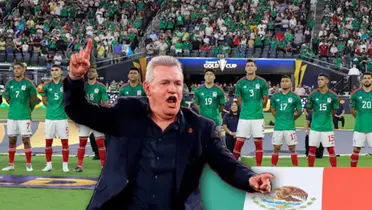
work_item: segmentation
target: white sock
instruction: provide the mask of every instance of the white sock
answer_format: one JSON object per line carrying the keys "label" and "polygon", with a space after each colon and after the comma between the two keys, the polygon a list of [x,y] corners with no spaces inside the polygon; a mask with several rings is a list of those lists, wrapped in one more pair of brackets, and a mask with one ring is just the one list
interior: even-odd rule
{"label": "white sock", "polygon": [[63,162],[63,166],[64,168],[68,168],[68,162]]}
{"label": "white sock", "polygon": [[47,166],[51,168],[52,168],[52,162],[47,162]]}

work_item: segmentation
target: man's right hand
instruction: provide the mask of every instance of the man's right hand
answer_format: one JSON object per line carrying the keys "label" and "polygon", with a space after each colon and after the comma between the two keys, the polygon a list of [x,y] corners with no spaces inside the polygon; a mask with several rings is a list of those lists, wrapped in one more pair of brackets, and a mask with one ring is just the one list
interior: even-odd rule
{"label": "man's right hand", "polygon": [[93,45],[92,39],[88,39],[87,45],[85,49],[80,51],[81,52],[72,55],[70,61],[69,68],[69,75],[71,79],[76,80],[82,79],[83,77],[88,71],[90,67],[90,57]]}

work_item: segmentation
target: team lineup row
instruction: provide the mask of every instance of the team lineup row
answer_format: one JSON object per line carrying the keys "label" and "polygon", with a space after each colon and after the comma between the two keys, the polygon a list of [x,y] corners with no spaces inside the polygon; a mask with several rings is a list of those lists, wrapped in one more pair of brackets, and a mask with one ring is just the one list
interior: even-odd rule
{"label": "team lineup row", "polygon": [[[237,102],[232,103],[231,110],[232,116],[236,108],[241,105],[237,118],[238,122],[236,128],[230,130],[226,123],[221,123],[221,116],[225,103],[225,98],[223,90],[213,84],[216,76],[214,70],[206,69],[204,77],[206,84],[196,89],[194,96],[194,107],[202,115],[215,121],[219,132],[226,131],[226,143],[236,159],[238,159],[245,140],[253,137],[256,149],[256,166],[261,166],[263,155],[264,122],[263,111],[268,99],[268,87],[265,80],[256,75],[257,68],[254,60],[248,60],[245,68],[247,75],[237,82],[236,89]],[[31,114],[36,104],[36,89],[31,81],[24,77],[25,68],[21,62],[14,65],[14,79],[7,83],[3,94],[9,105],[9,109],[7,125],[7,134],[9,138],[9,164],[3,171],[15,170],[14,159],[16,148],[17,134],[22,136],[26,158],[26,171],[33,171],[31,160],[32,150],[30,140],[32,134],[31,127]],[[318,89],[309,94],[308,103],[305,107],[312,122],[309,137],[309,152],[308,163],[310,167],[314,166],[316,149],[321,144],[328,149],[331,166],[336,168],[337,164],[332,118],[339,106],[337,95],[328,89],[329,76],[321,73],[318,77]],[[68,117],[64,110],[64,95],[62,79],[62,69],[58,66],[53,66],[51,70],[52,80],[44,85],[41,93],[46,110],[45,133],[46,144],[45,149],[46,160],[47,164],[43,171],[52,171],[52,144],[55,137],[61,138],[62,143],[63,171],[68,172],[69,147],[68,142]],[[292,85],[290,76],[283,76],[281,80],[281,91],[272,97],[272,113],[276,120],[272,142],[274,146],[274,152],[272,156],[272,164],[277,165],[280,149],[283,143],[287,144],[291,153],[292,164],[298,166],[298,160],[295,146],[297,142],[295,127],[295,120],[301,116],[303,108],[299,97],[291,91]],[[363,78],[363,87],[355,91],[351,97],[351,103],[352,113],[356,119],[353,141],[354,148],[351,158],[351,166],[356,168],[361,148],[367,143],[372,147],[372,126],[367,123],[372,116],[372,73],[364,73]],[[102,168],[105,162],[106,152],[104,134],[79,124],[79,137],[78,160],[75,172],[82,172],[85,149],[90,131],[95,135]],[[90,68],[87,75],[87,80],[85,88],[87,101],[96,104],[108,105],[108,97],[105,87],[97,81],[98,74],[95,68]],[[139,70],[133,67],[128,74],[129,83],[120,89],[120,96],[145,96],[145,92],[139,81]]]}

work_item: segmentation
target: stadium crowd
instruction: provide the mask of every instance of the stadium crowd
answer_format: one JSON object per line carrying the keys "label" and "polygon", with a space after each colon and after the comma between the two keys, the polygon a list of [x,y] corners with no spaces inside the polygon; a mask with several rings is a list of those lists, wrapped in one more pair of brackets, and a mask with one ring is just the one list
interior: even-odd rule
{"label": "stadium crowd", "polygon": [[79,51],[86,42],[88,37],[92,37],[94,41],[94,54],[99,59],[110,59],[114,62],[118,61],[118,57],[131,53],[137,46],[139,42],[139,38],[158,10],[159,4],[163,1],[151,0],[145,0],[128,1],[130,0],[110,1],[106,0],[102,1],[76,1],[68,0],[64,1],[48,0],[24,0],[21,6],[15,8],[7,14],[4,24],[0,24],[0,62],[4,60],[12,64],[15,58],[18,61],[24,61],[32,65],[48,66],[50,67],[54,64],[59,65],[67,64],[72,53]]}
{"label": "stadium crowd", "polygon": [[318,35],[314,35],[312,42],[312,47],[314,54],[320,57],[320,59],[336,64],[337,68],[345,67],[350,68],[354,66],[363,71],[367,70],[372,72],[372,56],[371,27],[371,18],[372,11],[370,5],[372,1],[330,0],[325,1],[324,15],[322,21],[321,29]]}
{"label": "stadium crowd", "polygon": [[191,1],[173,1],[161,14],[159,30],[156,30],[151,33],[146,41],[146,47],[147,53],[151,55],[155,54],[199,57],[214,57],[221,55],[232,57],[291,57],[299,52],[304,43],[307,47],[311,41],[311,32],[315,24],[314,15],[310,8],[310,1],[303,0],[283,1],[264,0],[243,2],[245,1],[226,0],[226,1],[219,0],[217,1],[203,1],[199,2]]}

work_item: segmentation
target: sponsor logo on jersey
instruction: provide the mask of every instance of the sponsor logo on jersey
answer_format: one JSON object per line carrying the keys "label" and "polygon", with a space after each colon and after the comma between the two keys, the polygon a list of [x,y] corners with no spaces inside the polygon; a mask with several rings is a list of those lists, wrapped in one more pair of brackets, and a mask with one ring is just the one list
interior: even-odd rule
{"label": "sponsor logo on jersey", "polygon": [[99,89],[97,88],[95,88],[94,91],[94,93],[99,93]]}
{"label": "sponsor logo on jersey", "polygon": [[281,186],[283,187],[274,188],[271,193],[267,194],[261,194],[252,197],[254,203],[258,205],[257,210],[260,209],[295,209],[293,210],[301,209],[305,209],[310,206],[316,201],[316,197],[310,197],[306,191],[298,187],[292,186]]}
{"label": "sponsor logo on jersey", "polygon": [[207,69],[218,69],[218,68],[222,71],[224,71],[225,67],[227,69],[232,69],[237,68],[237,64],[235,63],[229,63],[226,59],[222,58],[217,61],[206,61],[203,67]]}

